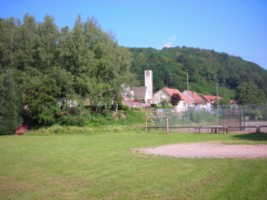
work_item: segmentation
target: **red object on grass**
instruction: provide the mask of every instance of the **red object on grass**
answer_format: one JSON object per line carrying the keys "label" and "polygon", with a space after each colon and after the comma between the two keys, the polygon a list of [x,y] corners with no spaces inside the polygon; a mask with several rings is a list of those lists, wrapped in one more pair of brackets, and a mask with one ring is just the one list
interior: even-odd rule
{"label": "red object on grass", "polygon": [[16,129],[16,135],[21,135],[26,132],[28,131],[28,127],[25,125],[19,125]]}

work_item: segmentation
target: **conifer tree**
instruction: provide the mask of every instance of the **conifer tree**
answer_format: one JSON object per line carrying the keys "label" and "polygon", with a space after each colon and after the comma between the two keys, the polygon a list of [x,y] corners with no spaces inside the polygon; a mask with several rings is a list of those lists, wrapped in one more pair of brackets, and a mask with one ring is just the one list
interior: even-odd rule
{"label": "conifer tree", "polygon": [[15,83],[12,77],[12,76],[10,69],[6,70],[0,82],[0,105],[3,105],[1,109],[0,110],[0,135],[9,134],[14,134],[17,126],[21,121],[20,114],[21,108],[20,110],[20,105],[18,96],[16,88]]}

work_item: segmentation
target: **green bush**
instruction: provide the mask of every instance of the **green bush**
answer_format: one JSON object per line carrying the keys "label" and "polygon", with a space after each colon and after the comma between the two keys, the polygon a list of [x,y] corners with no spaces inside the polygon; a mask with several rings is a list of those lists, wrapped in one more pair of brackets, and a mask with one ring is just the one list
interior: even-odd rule
{"label": "green bush", "polygon": [[93,113],[82,115],[67,115],[63,116],[59,119],[59,123],[60,125],[69,126],[75,126],[100,127],[98,128],[111,126],[130,125],[139,124],[144,122],[145,121],[144,114],[142,111],[129,110],[125,111],[119,111],[116,113],[108,111],[106,111],[99,113]]}
{"label": "green bush", "polygon": [[61,125],[70,126],[85,126],[86,122],[86,120],[84,116],[78,115],[67,115],[62,117],[61,117],[60,121],[59,121]]}
{"label": "green bush", "polygon": [[108,125],[113,124],[115,120],[114,119],[112,116],[111,112],[103,112],[99,113],[93,113],[89,115],[86,116],[86,125],[92,127],[100,126],[104,126]]}

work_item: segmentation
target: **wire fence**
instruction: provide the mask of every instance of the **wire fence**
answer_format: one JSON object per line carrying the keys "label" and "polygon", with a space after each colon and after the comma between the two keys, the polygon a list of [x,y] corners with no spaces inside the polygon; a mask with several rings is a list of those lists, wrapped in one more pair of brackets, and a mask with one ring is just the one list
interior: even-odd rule
{"label": "wire fence", "polygon": [[257,127],[261,127],[262,131],[267,132],[267,105],[247,105],[243,106],[237,105],[224,105],[217,109],[213,109],[210,111],[203,109],[199,109],[189,108],[184,112],[178,112],[174,109],[169,108],[161,109],[156,109],[146,114],[146,128],[152,128],[165,129],[168,131],[170,130],[195,131],[197,127],[199,131],[201,129],[209,129],[213,130],[214,126],[223,129],[221,130],[238,131],[245,131],[247,132],[256,131]]}

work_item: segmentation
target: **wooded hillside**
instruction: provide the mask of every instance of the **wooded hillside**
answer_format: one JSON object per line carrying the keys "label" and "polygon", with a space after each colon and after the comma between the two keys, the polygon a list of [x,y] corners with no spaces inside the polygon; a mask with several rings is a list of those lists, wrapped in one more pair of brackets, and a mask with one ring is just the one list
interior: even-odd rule
{"label": "wooded hillside", "polygon": [[267,86],[266,82],[267,78],[267,71],[252,62],[244,61],[242,58],[229,55],[226,53],[219,53],[212,50],[207,50],[195,48],[181,47],[177,47],[173,48],[165,48],[161,50],[158,50],[150,48],[129,48],[133,55],[133,63],[131,69],[134,73],[136,73],[141,85],[143,84],[143,72],[145,69],[149,69],[153,70],[154,86],[154,92],[165,86],[177,88],[181,90],[186,89],[186,72],[188,69],[189,79],[189,83],[190,89],[194,90],[200,93],[205,93],[216,94],[216,83],[218,79],[220,90],[220,95],[224,96],[227,98],[234,98],[237,87],[241,84],[247,82],[253,83],[263,90],[266,96],[267,94]]}

